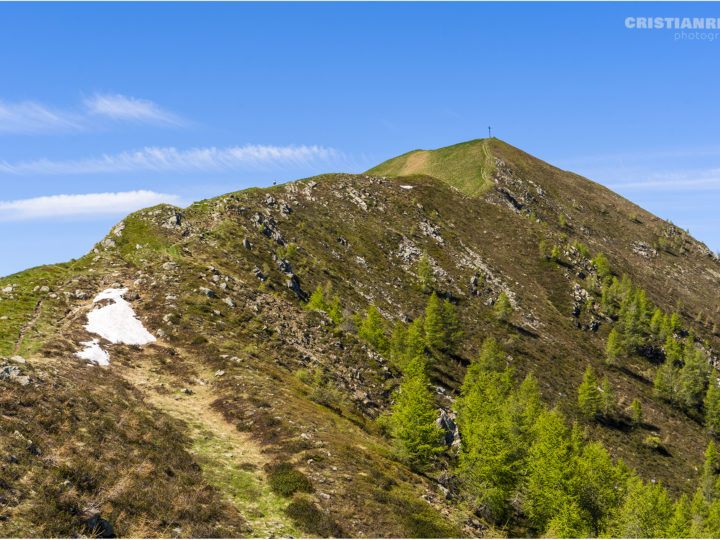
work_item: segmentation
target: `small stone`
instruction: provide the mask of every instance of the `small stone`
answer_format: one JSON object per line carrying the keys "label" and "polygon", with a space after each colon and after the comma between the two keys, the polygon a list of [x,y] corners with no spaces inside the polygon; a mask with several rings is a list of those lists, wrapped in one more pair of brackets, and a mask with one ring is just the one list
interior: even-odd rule
{"label": "small stone", "polygon": [[215,372],[215,377],[221,377],[225,375],[225,371],[223,370],[219,370]]}
{"label": "small stone", "polygon": [[96,514],[86,521],[85,526],[86,528],[93,537],[106,538],[114,538],[115,536],[114,529],[110,522],[105,519],[101,518],[100,514]]}
{"label": "small stone", "polygon": [[9,359],[12,361],[19,364],[24,364],[27,362],[26,361],[22,356],[16,355],[17,356],[13,356]]}
{"label": "small stone", "polygon": [[199,290],[200,293],[210,298],[215,298],[216,296],[214,292],[210,289],[206,287],[200,287]]}
{"label": "small stone", "polygon": [[79,289],[74,292],[74,297],[79,300],[84,300],[89,298],[89,295],[85,292]]}

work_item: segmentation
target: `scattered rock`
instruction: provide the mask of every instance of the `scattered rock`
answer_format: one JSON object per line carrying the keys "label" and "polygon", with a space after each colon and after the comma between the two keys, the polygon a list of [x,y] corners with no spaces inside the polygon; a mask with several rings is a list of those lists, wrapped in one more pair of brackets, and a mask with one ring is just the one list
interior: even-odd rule
{"label": "scattered rock", "polygon": [[200,287],[199,290],[200,294],[204,295],[210,298],[215,298],[216,296],[214,292],[210,289],[205,287]]}
{"label": "scattered rock", "polygon": [[114,528],[110,522],[100,516],[100,514],[95,514],[85,522],[85,526],[91,536],[102,538],[115,538]]}
{"label": "scattered rock", "polygon": [[260,279],[261,281],[265,281],[267,278],[260,270],[259,268],[255,267],[253,270],[253,272],[256,278]]}
{"label": "scattered rock", "polygon": [[440,429],[444,431],[444,440],[447,445],[451,445],[455,442],[456,438],[456,433],[459,431],[455,422],[446,411],[441,411],[440,416],[436,419],[436,424]]}
{"label": "scattered rock", "polygon": [[232,298],[228,297],[227,297],[222,300],[222,301],[230,307],[233,308],[237,307],[235,302]]}
{"label": "scattered rock", "polygon": [[176,212],[167,219],[162,225],[163,228],[175,228],[181,226],[183,216]]}
{"label": "scattered rock", "polygon": [[656,257],[658,253],[655,249],[641,241],[637,241],[630,244],[631,250],[637,254],[643,257],[647,258]]}
{"label": "scattered rock", "polygon": [[12,361],[19,364],[24,364],[27,362],[26,361],[22,356],[16,355],[17,356],[13,356],[9,359]]}
{"label": "scattered rock", "polygon": [[19,384],[23,386],[27,386],[30,382],[30,378],[26,375],[22,375],[18,366],[14,365],[8,365],[0,367],[0,379],[4,380],[8,380]]}
{"label": "scattered rock", "polygon": [[215,377],[221,377],[225,375],[225,371],[223,370],[219,370],[215,372]]}

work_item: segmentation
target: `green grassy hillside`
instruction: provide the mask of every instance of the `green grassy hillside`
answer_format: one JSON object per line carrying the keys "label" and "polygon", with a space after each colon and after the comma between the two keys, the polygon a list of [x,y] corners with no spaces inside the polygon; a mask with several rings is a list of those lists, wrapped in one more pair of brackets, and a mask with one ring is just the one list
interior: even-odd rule
{"label": "green grassy hillside", "polygon": [[[501,514],[469,487],[459,446],[448,445],[423,468],[401,455],[386,417],[397,401],[396,389],[409,377],[398,335],[413,321],[423,320],[432,292],[449,301],[463,332],[455,347],[424,347],[434,410],[454,417],[467,368],[482,354],[484,340],[493,337],[518,382],[533,372],[543,409],[560,411],[586,448],[593,440],[605,446],[614,465],[620,459],[647,482],[662,483],[671,497],[692,496],[701,478],[705,449],[714,436],[704,425],[705,408],[685,406],[655,391],[654,380],[667,359],[667,347],[648,320],[654,309],[677,318],[669,336],[699,352],[708,371],[718,358],[720,262],[688,234],[591,181],[556,168],[502,142],[482,139],[434,151],[415,151],[389,161],[362,175],[333,174],[219,196],[181,209],[163,205],[129,215],[85,257],[70,263],[33,269],[0,279],[0,353],[14,374],[0,378],[4,406],[0,420],[0,442],[7,455],[0,478],[7,495],[0,510],[0,536],[66,536],[88,534],[87,520],[99,513],[122,536],[280,536],[425,537],[563,534],[533,519],[523,467]],[[84,327],[94,296],[105,288],[123,286],[138,317],[158,341],[141,347],[101,342],[111,356],[109,367],[91,367],[74,355],[93,336]],[[609,412],[588,417],[578,408],[578,390],[588,366],[607,381],[618,401]],[[622,335],[623,347],[609,363],[605,348],[611,331]],[[513,309],[508,318],[498,317],[496,306],[504,295]],[[363,319],[372,305],[380,315],[373,333]],[[640,402],[643,421],[633,422],[631,403]],[[602,252],[608,267],[596,261]]]}
{"label": "green grassy hillside", "polygon": [[488,190],[488,182],[493,171],[492,150],[493,140],[478,139],[430,151],[424,150],[416,150],[391,159],[380,164],[367,171],[367,174],[395,177],[417,175],[425,175],[434,177],[449,183],[468,195],[474,195]]}

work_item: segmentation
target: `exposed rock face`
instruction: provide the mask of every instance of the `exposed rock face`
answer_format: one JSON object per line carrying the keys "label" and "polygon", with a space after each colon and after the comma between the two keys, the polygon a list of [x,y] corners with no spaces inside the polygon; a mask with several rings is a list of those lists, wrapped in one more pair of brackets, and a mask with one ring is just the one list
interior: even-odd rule
{"label": "exposed rock face", "polygon": [[15,365],[8,365],[0,367],[0,379],[8,380],[15,383],[19,384],[23,386],[27,386],[30,382],[30,377],[26,375],[22,375],[19,367]]}
{"label": "exposed rock face", "polygon": [[460,437],[458,427],[454,420],[446,411],[442,410],[436,421],[436,425],[444,432],[444,441],[447,446],[460,446]]}
{"label": "exposed rock face", "polygon": [[634,253],[646,258],[656,257],[659,253],[655,249],[643,242],[639,241],[631,243],[630,247]]}

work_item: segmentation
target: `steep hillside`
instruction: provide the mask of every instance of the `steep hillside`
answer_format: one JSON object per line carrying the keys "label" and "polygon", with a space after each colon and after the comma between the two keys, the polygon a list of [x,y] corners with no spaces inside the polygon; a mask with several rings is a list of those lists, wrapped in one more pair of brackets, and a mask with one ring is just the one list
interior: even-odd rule
{"label": "steep hillside", "polygon": [[[519,380],[532,371],[546,407],[555,407],[648,481],[660,481],[673,496],[696,491],[710,434],[703,424],[703,411],[680,407],[656,393],[653,382],[667,352],[651,336],[613,362],[606,361],[606,343],[611,330],[625,328],[626,295],[608,299],[612,279],[645,291],[648,301],[666,314],[679,313],[673,336],[685,340],[690,330],[707,363],[716,364],[720,263],[709,250],[686,233],[593,182],[556,168],[495,139],[469,142],[435,151],[415,151],[391,160],[362,175],[335,174],[224,195],[180,209],[164,205],[134,213],[118,224],[86,257],[66,264],[36,268],[0,280],[0,337],[2,406],[0,439],[5,455],[0,480],[4,492],[0,514],[0,536],[87,534],[101,516],[122,536],[440,536],[531,535],[539,532],[519,508],[505,521],[481,509],[456,480],[457,432],[447,434],[452,443],[427,469],[412,467],[398,457],[382,417],[391,409],[405,368],[388,348],[378,346],[357,327],[371,304],[379,310],[388,340],[393,328],[423,318],[432,290],[452,304],[464,332],[457,349],[432,351],[429,367],[436,407],[452,418],[467,366],[480,355],[484,339],[494,336]],[[99,341],[110,357],[109,366],[91,366],[75,354],[97,336],[84,329],[96,295],[107,288],[128,288],[124,296],[156,341],[142,346]],[[619,400],[613,418],[585,419],[578,409],[577,390],[588,366],[607,378]],[[335,305],[319,311],[305,305],[319,287]],[[514,309],[508,321],[498,320],[496,304],[505,295]],[[642,404],[643,421],[631,423],[630,404],[636,399]],[[430,267],[432,286],[421,286],[423,261]],[[600,252],[608,259],[609,271],[593,260]]]}

